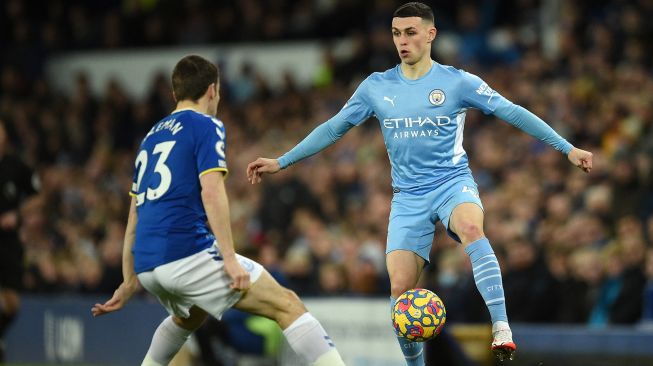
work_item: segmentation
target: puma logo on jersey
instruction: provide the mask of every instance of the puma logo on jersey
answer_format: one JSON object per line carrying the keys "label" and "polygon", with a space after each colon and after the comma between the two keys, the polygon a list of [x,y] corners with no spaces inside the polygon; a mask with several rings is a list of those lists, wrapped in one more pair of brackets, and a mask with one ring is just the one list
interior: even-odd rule
{"label": "puma logo on jersey", "polygon": [[393,108],[395,105],[394,100],[396,99],[396,95],[395,97],[394,95],[392,99],[386,96],[384,96],[383,100],[386,101],[387,101],[391,104],[392,104]]}

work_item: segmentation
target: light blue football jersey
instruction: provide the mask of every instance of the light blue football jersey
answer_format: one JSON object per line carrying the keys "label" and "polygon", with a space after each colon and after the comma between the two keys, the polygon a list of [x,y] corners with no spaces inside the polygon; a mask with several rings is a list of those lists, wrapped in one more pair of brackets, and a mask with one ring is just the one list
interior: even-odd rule
{"label": "light blue football jersey", "polygon": [[378,118],[391,164],[392,185],[399,190],[420,193],[431,191],[442,181],[466,174],[470,174],[467,156],[463,146],[463,134],[466,112],[471,108],[476,108],[487,114],[494,114],[565,153],[572,149],[572,145],[562,138],[543,121],[523,108],[513,104],[491,88],[477,76],[455,68],[433,62],[432,66],[425,75],[415,80],[405,79],[399,65],[384,72],[373,73],[361,83],[353,95],[337,114],[316,129],[303,141],[290,151],[279,158],[280,167],[284,168],[319,151],[337,140],[351,128],[362,123],[372,116]]}
{"label": "light blue football jersey", "polygon": [[207,219],[201,197],[200,176],[209,172],[216,171],[228,172],[225,156],[226,136],[224,124],[216,118],[190,110],[182,110],[171,114],[154,125],[142,142],[136,160],[133,186],[130,194],[136,197],[138,221],[136,227],[136,236],[133,248],[135,271],[139,273],[153,269],[158,266],[189,256],[211,246],[215,239],[208,226]]}
{"label": "light blue football jersey", "polygon": [[463,133],[466,113],[469,108],[476,108],[487,114],[492,113],[503,97],[491,89],[478,77],[450,66],[445,66],[434,63],[430,70],[419,79],[411,80],[404,77],[399,66],[381,73],[374,73],[365,80],[340,112],[348,115],[347,120],[355,124],[360,124],[372,115],[376,116],[380,124],[391,165],[392,180],[395,187],[405,191],[428,190],[433,188],[439,181],[469,172],[467,156],[463,147]]}

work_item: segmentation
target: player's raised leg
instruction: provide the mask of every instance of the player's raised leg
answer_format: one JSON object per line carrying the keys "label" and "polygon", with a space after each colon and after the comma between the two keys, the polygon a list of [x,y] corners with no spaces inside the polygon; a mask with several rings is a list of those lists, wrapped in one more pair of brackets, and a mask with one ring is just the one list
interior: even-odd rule
{"label": "player's raised leg", "polygon": [[182,318],[175,316],[168,316],[158,327],[155,332],[149,349],[141,366],[163,366],[168,365],[187,340],[191,333],[197,329],[204,321],[207,317],[207,313],[203,310],[195,306],[190,308],[190,314],[188,318]]}
{"label": "player's raised leg", "polygon": [[[387,267],[391,284],[391,312],[394,307],[395,302],[398,297],[406,291],[415,287],[425,263],[425,260],[413,252],[406,250],[395,250],[388,253],[386,257]],[[425,366],[423,351],[423,343],[411,342],[399,336],[397,338],[405,358],[408,366]]]}
{"label": "player's raised leg", "polygon": [[516,348],[508,322],[500,267],[497,259],[490,244],[483,231],[483,221],[484,217],[482,209],[475,203],[466,202],[455,207],[449,221],[449,229],[458,235],[466,253],[470,256],[475,283],[489,310],[493,327],[493,338],[492,349],[500,360],[512,357]]}
{"label": "player's raised leg", "polygon": [[333,342],[317,319],[308,312],[303,303],[294,292],[281,286],[266,270],[261,275],[251,287],[234,306],[234,308],[254,314],[263,316],[276,321],[283,330],[283,334],[294,351],[308,360],[314,366],[339,366],[344,364]]}

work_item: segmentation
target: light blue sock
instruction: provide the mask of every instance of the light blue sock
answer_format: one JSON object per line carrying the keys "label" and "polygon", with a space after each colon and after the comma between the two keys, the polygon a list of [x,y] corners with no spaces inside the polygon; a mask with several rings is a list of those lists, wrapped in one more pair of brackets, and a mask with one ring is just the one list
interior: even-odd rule
{"label": "light blue sock", "polygon": [[[402,337],[397,336],[398,342],[406,360],[407,366],[425,366],[424,356],[423,351],[423,344],[419,342],[411,342]],[[391,309],[391,313],[393,310],[396,299],[392,296],[390,297]]]}
{"label": "light blue sock", "polygon": [[477,287],[487,306],[491,317],[492,323],[499,321],[508,321],[506,310],[505,301],[500,268],[497,259],[487,238],[482,238],[469,244],[465,249],[471,261],[474,279]]}

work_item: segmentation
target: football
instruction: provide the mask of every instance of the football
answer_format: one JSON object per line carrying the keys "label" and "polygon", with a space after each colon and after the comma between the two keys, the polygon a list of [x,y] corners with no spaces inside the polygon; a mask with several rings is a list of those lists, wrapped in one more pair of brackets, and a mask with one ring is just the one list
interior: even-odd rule
{"label": "football", "polygon": [[392,311],[392,321],[396,334],[410,341],[417,342],[423,342],[433,338],[439,334],[445,323],[446,317],[446,311],[442,300],[433,292],[429,290],[416,288],[407,291],[397,298]]}

